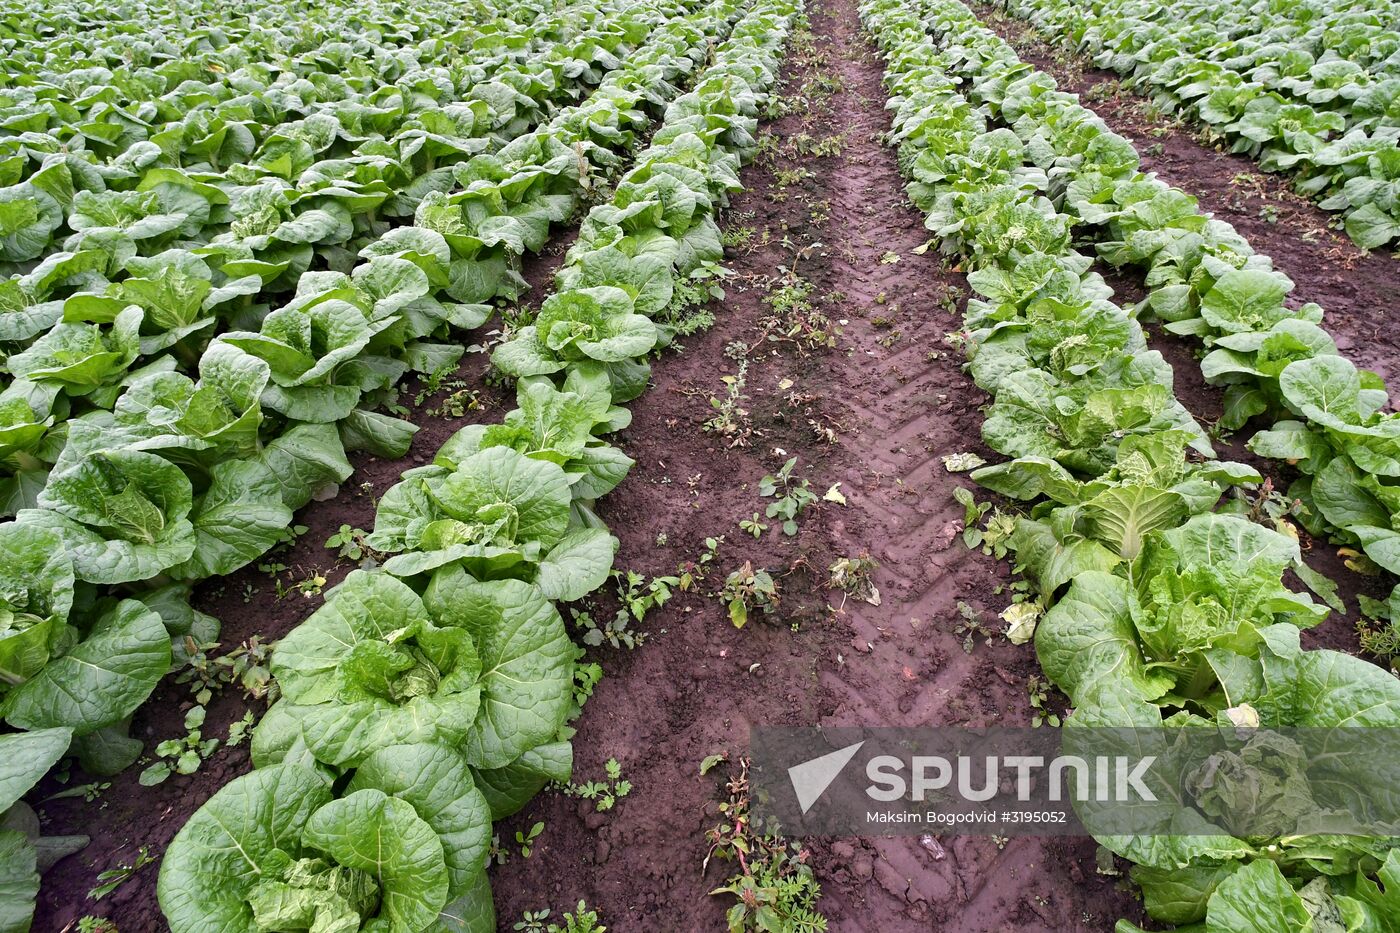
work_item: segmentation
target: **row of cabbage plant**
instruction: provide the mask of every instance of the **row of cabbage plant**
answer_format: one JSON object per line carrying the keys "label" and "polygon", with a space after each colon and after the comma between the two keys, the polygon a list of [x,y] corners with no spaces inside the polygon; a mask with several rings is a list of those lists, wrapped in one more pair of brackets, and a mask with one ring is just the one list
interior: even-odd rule
{"label": "row of cabbage plant", "polygon": [[[1215,460],[1203,433],[1172,396],[1170,367],[1147,346],[1140,326],[1071,244],[1078,220],[1057,210],[1045,192],[1076,181],[1079,164],[1070,158],[1042,167],[1038,146],[995,124],[996,112],[977,97],[995,95],[1027,75],[1013,53],[957,0],[868,0],[861,12],[885,59],[895,142],[911,196],[943,250],[960,261],[977,296],[965,310],[970,373],[990,395],[983,440],[1009,460],[973,472],[976,482],[1028,505],[1014,516],[996,511],[984,534],[994,534],[1033,585],[1032,595],[1004,612],[1013,641],[1033,640],[1044,673],[1073,701],[1065,729],[1142,728],[1144,745],[1165,755],[1172,736],[1187,728],[1395,726],[1400,720],[1400,683],[1385,670],[1339,652],[1302,649],[1299,634],[1324,619],[1329,609],[1284,584],[1283,573],[1303,567],[1295,538],[1251,521],[1237,490],[1262,480],[1250,466]],[[1344,930],[1393,923],[1397,913],[1379,889],[1400,871],[1389,837],[1308,835],[1255,838],[1218,784],[1163,804],[1161,832],[1100,836],[1107,849],[1131,861],[1150,917],[1194,930],[1313,929],[1314,918],[1345,918]],[[1056,120],[1033,110],[1017,116],[1019,127],[1050,136]],[[985,513],[967,496],[969,525]],[[1079,129],[1088,140],[1098,132],[1090,120]]]}
{"label": "row of cabbage plant", "polygon": [[[991,43],[1001,58],[993,81],[981,78],[986,66],[973,55],[954,65],[976,83],[970,96],[1016,133],[1034,163],[1051,177],[1044,192],[1058,208],[1076,219],[1081,235],[1095,237],[1097,255],[1114,266],[1142,271],[1148,290],[1138,316],[1162,322],[1168,331],[1199,343],[1205,352],[1200,366],[1207,382],[1225,388],[1222,428],[1236,431],[1259,417],[1274,422],[1248,440],[1251,451],[1297,467],[1299,474],[1286,493],[1305,507],[1298,520],[1313,536],[1329,536],[1354,558],[1400,577],[1400,415],[1386,411],[1390,396],[1381,377],[1346,360],[1324,326],[1324,310],[1316,304],[1287,305],[1295,284],[1229,224],[1205,214],[1191,195],[1139,170],[1139,155],[1130,141],[1112,132],[1072,95],[1058,90],[1051,77],[1015,59],[1009,48]],[[1372,615],[1400,620],[1399,587],[1385,604],[1366,604]]]}
{"label": "row of cabbage plant", "polygon": [[[1384,57],[1369,67],[1325,49],[1319,58],[1291,40],[1272,41],[1268,30],[1246,38],[1231,34],[1232,9],[1183,0],[1165,3],[1113,0],[1087,4],[1056,0],[1009,0],[1007,7],[1051,35],[1075,44],[1098,64],[1123,74],[1131,85],[1143,87],[1161,109],[1197,120],[1230,143],[1231,150],[1254,157],[1265,171],[1290,173],[1299,192],[1318,197],[1324,209],[1341,212],[1346,232],[1360,247],[1378,249],[1400,238],[1400,45],[1380,12],[1341,14],[1370,35],[1354,37],[1353,42]],[[1322,33],[1347,50],[1343,37]],[[1287,15],[1265,14],[1286,23]],[[1348,49],[1366,61],[1365,51]]]}
{"label": "row of cabbage plant", "polygon": [[740,21],[691,91],[670,103],[663,123],[608,202],[593,208],[535,330],[551,333],[552,308],[583,306],[550,347],[562,365],[518,381],[520,407],[496,425],[465,429],[445,445],[432,466],[410,472],[381,502],[373,540],[396,555],[374,572],[357,572],[328,594],[325,605],[280,643],[272,665],[284,695],[254,731],[254,771],[221,789],[181,830],[164,857],[159,884],[160,903],[175,933],[272,929],[338,922],[347,930],[494,930],[495,924],[486,872],[491,822],[516,811],[548,781],[568,779],[576,649],[552,600],[580,597],[605,581],[615,547],[590,505],[619,482],[632,462],[596,435],[626,425],[628,414],[614,403],[637,396],[656,337],[641,341],[636,309],[644,294],[655,297],[721,252],[693,230],[714,228],[713,213],[738,185],[737,167],[753,150],[757,112],[773,82],[796,12],[793,0],[760,0]]}

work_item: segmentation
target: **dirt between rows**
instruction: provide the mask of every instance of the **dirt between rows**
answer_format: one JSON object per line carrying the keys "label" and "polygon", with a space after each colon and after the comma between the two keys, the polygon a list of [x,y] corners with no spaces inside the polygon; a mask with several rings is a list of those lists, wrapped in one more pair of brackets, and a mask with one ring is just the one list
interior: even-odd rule
{"label": "dirt between rows", "polygon": [[[913,253],[928,238],[881,137],[888,128],[880,66],[850,0],[828,0],[810,8],[813,43],[790,62],[783,93],[810,101],[810,110],[787,115],[767,127],[773,141],[743,176],[746,189],[726,210],[722,225],[731,239],[754,231],[727,261],[734,274],[714,327],[656,366],[656,386],[634,406],[634,423],[619,439],[639,464],[600,512],[621,539],[619,565],[661,575],[701,553],[706,536],[726,535],[719,562],[700,589],[718,590],[724,575],[747,560],[775,574],[783,600],[775,615],[736,631],[715,599],[683,594],[645,623],[653,638],[632,653],[603,655],[606,674],[577,725],[575,780],[602,779],[607,758],[616,758],[635,789],[611,811],[598,814],[590,802],[547,793],[503,826],[502,839],[545,823],[533,853],[492,870],[501,924],[548,905],[558,914],[584,897],[618,931],[721,930],[730,901],[707,893],[724,882],[726,865],[712,862],[704,875],[705,830],[718,823],[725,773],[747,749],[749,728],[765,725],[1029,725],[1027,678],[1038,669],[1032,650],[977,637],[969,654],[957,629],[963,602],[994,631],[1007,601],[1008,566],[961,545],[962,511],[940,457],[980,447],[983,395],[963,372],[943,336],[958,329],[967,284],[934,256]],[[1092,840],[951,836],[807,840],[831,930],[1103,931],[1141,910],[1118,878],[1097,874]],[[775,521],[758,541],[739,531],[738,522],[765,508],[757,484],[792,455],[818,495],[838,481],[848,504],[823,503],[802,514],[796,538],[780,535]],[[794,263],[822,310],[843,330],[835,350],[802,350],[773,337],[772,285]],[[752,430],[743,446],[735,446],[703,429],[737,364],[725,348],[748,346],[744,404]],[[868,553],[879,562],[880,607],[865,604],[825,587],[832,560]],[[730,762],[701,777],[699,763],[712,754],[727,754]]]}

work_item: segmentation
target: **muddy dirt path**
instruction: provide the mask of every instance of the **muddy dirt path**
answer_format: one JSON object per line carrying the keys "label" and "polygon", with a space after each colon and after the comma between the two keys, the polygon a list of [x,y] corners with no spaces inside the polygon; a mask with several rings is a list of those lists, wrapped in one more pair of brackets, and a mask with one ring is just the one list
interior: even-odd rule
{"label": "muddy dirt path", "polygon": [[1232,224],[1258,252],[1266,254],[1297,284],[1289,304],[1316,302],[1327,311],[1324,323],[1342,352],[1359,365],[1376,371],[1391,384],[1400,378],[1400,335],[1388,320],[1400,293],[1400,264],[1389,251],[1368,252],[1359,248],[1341,231],[1330,228],[1338,217],[1293,191],[1286,176],[1261,172],[1257,162],[1244,155],[1233,155],[1203,142],[1197,124],[1185,123],[1157,110],[1148,99],[1120,85],[1117,75],[1045,39],[1027,22],[1001,15],[996,6],[976,6],[983,20],[1016,48],[1021,58],[1056,78],[1063,90],[1075,93],[1115,131],[1131,140],[1141,155],[1143,169],[1197,197],[1203,209]]}
{"label": "muddy dirt path", "polygon": [[[1038,669],[1032,651],[980,636],[966,652],[960,603],[998,632],[1008,567],[961,545],[961,512],[940,456],[978,448],[984,400],[942,338],[957,327],[966,284],[932,257],[912,253],[927,237],[880,136],[888,129],[879,61],[861,33],[853,0],[828,0],[811,10],[812,39],[795,50],[784,93],[807,103],[768,127],[763,150],[724,220],[735,276],[714,328],[656,367],[656,386],[635,406],[633,425],[620,440],[639,463],[603,514],[622,540],[620,565],[659,575],[700,554],[704,537],[725,535],[717,566],[700,587],[708,594],[746,560],[775,574],[782,591],[778,612],[736,631],[714,598],[685,593],[645,621],[652,638],[633,653],[603,652],[606,674],[577,725],[575,781],[600,779],[608,758],[617,758],[634,790],[609,813],[560,794],[544,794],[502,828],[502,841],[540,821],[546,825],[528,861],[515,856],[492,872],[500,921],[506,927],[528,910],[569,908],[583,897],[618,931],[719,930],[729,901],[707,894],[725,880],[723,863],[700,872],[725,773],[743,753],[752,725],[1029,724],[1027,677]],[[1066,931],[1111,929],[1114,919],[1138,912],[1133,899],[1096,871],[1092,841],[895,837],[808,842],[832,930]],[[764,508],[757,482],[793,455],[818,495],[839,481],[847,506],[824,503],[800,515],[797,537],[781,536],[775,523],[756,541],[736,525]],[[794,262],[815,307],[844,331],[835,350],[803,349],[771,336],[815,320],[801,311],[776,324],[773,305]],[[724,374],[738,374],[737,346],[755,347],[744,359],[745,445],[735,447],[704,429]],[[832,560],[867,552],[878,561],[879,608],[851,599],[824,587]],[[701,759],[720,752],[731,759],[702,778]]]}

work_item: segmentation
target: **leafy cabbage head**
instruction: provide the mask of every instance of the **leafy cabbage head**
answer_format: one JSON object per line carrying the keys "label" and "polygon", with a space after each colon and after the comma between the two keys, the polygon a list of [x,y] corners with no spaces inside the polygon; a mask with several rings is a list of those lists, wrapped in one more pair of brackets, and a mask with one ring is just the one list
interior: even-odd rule
{"label": "leafy cabbage head", "polygon": [[621,287],[597,286],[556,293],[544,303],[534,325],[524,328],[511,340],[496,349],[492,362],[506,373],[520,377],[548,374],[562,370],[568,363],[589,360],[607,363],[618,363],[645,356],[656,346],[658,338],[657,326],[648,318],[635,312],[632,298]]}
{"label": "leafy cabbage head", "polygon": [[5,569],[0,579],[0,692],[27,681],[40,671],[67,636],[67,618],[73,602],[74,570],[60,536],[51,531],[16,522],[0,525],[0,562]]}
{"label": "leafy cabbage head", "polygon": [[174,933],[195,933],[213,929],[241,933],[305,930],[345,933],[370,930],[386,933],[413,933],[430,928],[448,902],[450,881],[442,837],[410,802],[375,788],[360,789],[336,799],[324,774],[303,765],[288,763],[251,772],[230,782],[197,811],[172,842],[163,862],[157,890],[160,904]]}
{"label": "leafy cabbage head", "polygon": [[573,651],[559,614],[535,588],[518,581],[476,583],[457,571],[437,581],[427,600],[389,573],[355,572],[329,595],[323,607],[281,641],[271,666],[284,696],[259,726],[254,738],[254,758],[257,763],[307,757],[338,768],[356,765],[383,745],[437,742],[465,750],[472,765],[495,768],[507,764],[528,749],[552,739],[562,725],[570,695]]}
{"label": "leafy cabbage head", "polygon": [[190,481],[178,467],[156,454],[119,448],[96,451],[62,473],[56,470],[38,500],[40,508],[21,510],[17,520],[57,531],[62,536],[71,555],[78,578],[92,582],[113,584],[148,579],[190,558],[197,543],[190,517],[194,501]]}
{"label": "leafy cabbage head", "polygon": [[516,578],[536,583],[549,599],[579,599],[602,583],[610,569],[617,542],[602,528],[570,528],[571,479],[558,464],[521,453],[512,447],[493,445],[461,459],[454,471],[435,466],[410,474],[382,497],[369,543],[375,549],[396,554],[384,564],[389,572],[407,577],[456,564],[478,579]]}

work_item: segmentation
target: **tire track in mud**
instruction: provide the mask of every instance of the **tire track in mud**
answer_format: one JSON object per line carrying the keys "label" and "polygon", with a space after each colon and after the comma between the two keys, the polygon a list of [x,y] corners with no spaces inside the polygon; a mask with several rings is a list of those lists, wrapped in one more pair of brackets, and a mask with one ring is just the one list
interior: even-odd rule
{"label": "tire track in mud", "polygon": [[[942,457],[970,450],[994,458],[979,440],[986,397],[961,370],[959,353],[944,342],[946,334],[959,330],[967,283],[931,254],[913,253],[928,238],[916,209],[907,202],[893,152],[878,143],[887,126],[879,60],[862,34],[852,0],[838,0],[825,10],[848,92],[841,100],[842,121],[849,126],[848,168],[835,178],[832,243],[846,244],[832,259],[832,273],[855,304],[900,303],[900,342],[885,346],[888,331],[859,320],[846,330],[858,362],[844,370],[852,421],[860,426],[845,449],[854,455],[851,468],[868,478],[851,498],[852,509],[863,514],[862,533],[847,536],[866,541],[882,566],[876,577],[884,597],[879,607],[851,601],[846,610],[858,649],[841,671],[823,675],[823,685],[841,700],[823,725],[1029,725],[1026,677],[1038,669],[1032,650],[978,637],[971,654],[964,650],[960,602],[973,608],[993,632],[1004,627],[996,615],[1009,601],[1009,565],[964,547],[961,540],[963,509],[951,495],[959,481],[946,471]],[[1095,844],[1089,841],[1016,838],[999,845],[990,837],[899,837],[865,840],[862,847],[874,860],[875,887],[839,889],[859,905],[833,926],[838,929],[866,929],[866,910],[901,915],[889,928],[973,930],[1030,929],[1058,930],[1105,929],[1131,909],[1130,902],[1093,874]],[[888,683],[902,683],[894,709],[876,707],[870,700]]]}
{"label": "tire track in mud", "polygon": [[[980,447],[982,395],[943,338],[959,328],[966,281],[934,256],[913,253],[928,237],[881,136],[888,128],[881,65],[861,31],[854,0],[820,0],[809,8],[813,40],[800,43],[786,72],[785,95],[825,85],[819,104],[776,120],[721,223],[728,235],[751,245],[730,252],[728,298],[715,308],[716,325],[655,365],[654,388],[633,407],[634,423],[618,439],[638,465],[600,511],[621,542],[618,565],[659,575],[700,554],[706,536],[726,535],[720,557],[702,585],[645,618],[652,639],[633,652],[598,652],[606,674],[576,725],[574,781],[600,779],[606,759],[616,757],[634,790],[610,812],[549,792],[499,828],[501,840],[545,822],[531,856],[492,869],[500,925],[507,929],[525,910],[568,909],[583,897],[618,931],[722,930],[729,901],[708,895],[729,873],[716,862],[702,875],[706,829],[718,823],[724,771],[747,751],[749,727],[759,725],[1028,725],[1027,677],[1039,669],[1030,647],[1013,648],[999,635],[964,652],[959,602],[977,611],[990,631],[1000,631],[1009,566],[963,546],[956,484],[940,457]],[[1107,931],[1118,917],[1140,915],[1133,898],[1096,873],[1093,841],[941,836],[805,841],[824,895],[818,905],[834,931]],[[819,504],[802,513],[796,538],[783,537],[776,522],[756,541],[736,525],[765,507],[757,482],[793,455],[818,496],[837,481],[848,505]],[[774,335],[770,296],[782,270],[795,269],[812,284],[813,303],[845,330],[834,351],[799,351]],[[777,612],[736,631],[712,594],[745,560],[774,572],[783,600]],[[723,374],[738,375],[734,346],[746,346],[747,445],[733,447],[703,429]],[[868,552],[877,559],[881,606],[868,605],[825,586],[831,561]],[[730,763],[700,777],[700,759],[722,751]],[[836,442],[820,439],[812,425],[832,428]]]}

